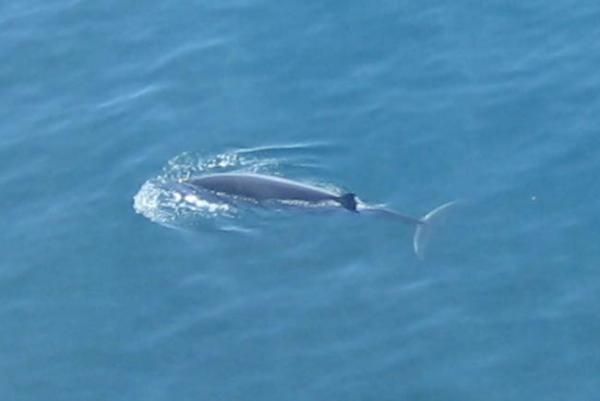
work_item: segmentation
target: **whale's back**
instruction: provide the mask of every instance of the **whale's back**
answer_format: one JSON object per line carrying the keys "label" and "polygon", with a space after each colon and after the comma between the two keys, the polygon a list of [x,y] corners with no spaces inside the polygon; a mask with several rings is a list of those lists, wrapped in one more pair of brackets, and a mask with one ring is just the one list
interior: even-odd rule
{"label": "whale's back", "polygon": [[282,178],[257,174],[237,174],[228,173],[224,174],[218,174],[208,175],[191,179],[189,182],[194,185],[214,192],[254,199],[259,201],[266,200],[294,200],[310,202],[317,202],[329,200],[334,200],[338,201],[339,196],[327,190],[317,187]]}

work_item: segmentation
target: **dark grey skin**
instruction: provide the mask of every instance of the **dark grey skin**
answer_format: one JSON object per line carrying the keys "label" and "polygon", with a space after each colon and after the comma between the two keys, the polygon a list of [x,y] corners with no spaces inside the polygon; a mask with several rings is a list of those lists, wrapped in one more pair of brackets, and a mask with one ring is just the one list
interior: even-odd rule
{"label": "dark grey skin", "polygon": [[217,193],[253,199],[258,201],[275,200],[301,201],[313,203],[328,201],[334,201],[350,211],[356,212],[357,203],[356,196],[351,193],[339,195],[325,189],[291,180],[273,176],[247,173],[223,173],[221,174],[213,174],[194,178],[184,181],[188,184]]}

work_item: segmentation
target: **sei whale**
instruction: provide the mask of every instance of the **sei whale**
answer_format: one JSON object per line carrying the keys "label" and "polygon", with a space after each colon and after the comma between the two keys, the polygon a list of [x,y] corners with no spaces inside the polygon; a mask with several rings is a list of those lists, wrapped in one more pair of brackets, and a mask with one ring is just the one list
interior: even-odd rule
{"label": "sei whale", "polygon": [[405,215],[388,208],[376,206],[370,206],[359,201],[355,193],[348,193],[338,194],[324,188],[284,178],[267,175],[251,173],[220,173],[194,177],[180,181],[180,184],[188,185],[194,188],[210,191],[217,195],[231,196],[254,200],[258,202],[271,200],[288,201],[298,201],[316,204],[326,202],[333,202],[343,208],[355,213],[373,213],[391,217],[415,226],[415,233],[413,237],[413,250],[419,258],[423,258],[427,239],[432,218],[455,203],[450,201],[436,208],[421,218],[417,218]]}

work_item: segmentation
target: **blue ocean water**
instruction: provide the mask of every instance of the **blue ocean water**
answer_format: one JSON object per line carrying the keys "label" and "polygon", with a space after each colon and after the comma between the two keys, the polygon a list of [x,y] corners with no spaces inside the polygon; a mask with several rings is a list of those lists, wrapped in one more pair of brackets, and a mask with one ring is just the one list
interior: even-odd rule
{"label": "blue ocean water", "polygon": [[[600,273],[598,179],[600,168],[600,3],[588,1],[329,2],[221,1],[156,3],[10,0],[0,3],[0,179],[3,228],[0,244],[0,400],[595,400],[600,392]],[[155,184],[191,174],[231,170],[267,172],[357,194],[362,198],[418,217],[448,200],[460,200],[434,232],[424,261],[418,261],[411,248],[412,228],[396,222],[352,214],[257,210],[232,213],[174,205],[156,190]]]}

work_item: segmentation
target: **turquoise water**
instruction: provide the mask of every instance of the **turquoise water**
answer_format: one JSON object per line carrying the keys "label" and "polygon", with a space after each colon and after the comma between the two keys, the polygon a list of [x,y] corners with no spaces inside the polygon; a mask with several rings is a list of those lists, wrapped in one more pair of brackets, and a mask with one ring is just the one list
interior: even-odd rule
{"label": "turquoise water", "polygon": [[[227,1],[157,3],[9,0],[0,4],[0,177],[3,230],[0,245],[0,400],[595,400],[600,392],[600,273],[598,182],[600,138],[600,3],[588,1],[522,2],[331,2],[327,4]],[[392,221],[336,211],[294,211],[245,208],[232,212],[178,203],[153,189],[155,184],[192,174],[233,170],[266,172],[358,194],[360,198],[418,217],[448,200],[461,200],[434,232],[424,262],[412,252],[413,228]]]}

